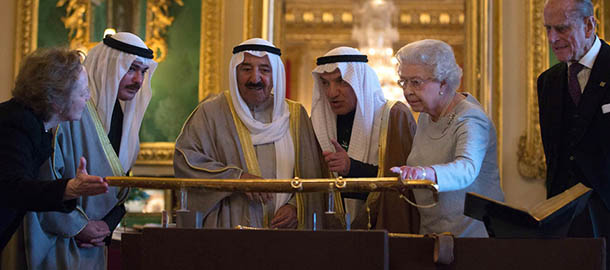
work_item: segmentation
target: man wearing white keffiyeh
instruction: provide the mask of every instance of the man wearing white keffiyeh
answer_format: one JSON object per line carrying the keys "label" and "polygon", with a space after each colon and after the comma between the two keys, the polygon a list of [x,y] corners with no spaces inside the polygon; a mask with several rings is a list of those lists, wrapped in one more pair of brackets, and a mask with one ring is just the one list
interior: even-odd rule
{"label": "man wearing white keffiyeh", "polygon": [[[300,104],[285,99],[285,76],[284,67],[280,57],[281,51],[268,41],[256,38],[244,42],[234,48],[229,69],[229,91],[209,98],[198,106],[187,120],[177,140],[174,161],[175,177],[236,179],[275,178],[285,179],[294,177],[309,178],[321,176],[321,161],[320,154],[307,113]],[[298,222],[304,227],[305,210],[297,207],[296,201],[291,194],[213,192],[197,190],[189,191],[188,204],[189,209],[203,212],[203,227],[212,228],[224,227],[229,228],[239,225],[257,227],[296,228]]]}
{"label": "man wearing white keffiyeh", "polygon": [[[393,176],[389,169],[395,164],[401,164],[405,162],[411,148],[412,139],[416,126],[413,116],[405,104],[386,100],[375,72],[367,63],[367,56],[350,47],[337,47],[316,60],[318,65],[313,71],[314,85],[312,107],[312,121],[317,138],[322,148],[325,161],[330,171],[344,177],[374,177]],[[418,217],[417,211],[400,199],[398,193],[343,193],[341,197],[345,212],[350,214],[353,228],[369,228],[386,229],[393,232],[417,232]]]}
{"label": "man wearing white keffiyeh", "polygon": [[[70,177],[82,155],[88,160],[87,170],[100,176],[121,176],[126,174],[135,162],[139,149],[139,132],[144,114],[152,95],[151,86],[151,78],[157,65],[153,59],[153,53],[138,36],[124,31],[107,37],[89,51],[84,63],[88,74],[91,97],[80,121],[62,123],[54,130],[55,142],[54,153],[50,163],[41,169],[41,175],[59,178]],[[67,214],[59,213],[28,213],[25,220],[26,244],[28,251],[28,265],[33,269],[106,269],[106,251],[104,246],[110,243],[110,235],[126,212],[123,203],[127,196],[128,190],[115,187],[111,187],[107,193],[102,195],[85,197],[79,200],[78,210]]]}

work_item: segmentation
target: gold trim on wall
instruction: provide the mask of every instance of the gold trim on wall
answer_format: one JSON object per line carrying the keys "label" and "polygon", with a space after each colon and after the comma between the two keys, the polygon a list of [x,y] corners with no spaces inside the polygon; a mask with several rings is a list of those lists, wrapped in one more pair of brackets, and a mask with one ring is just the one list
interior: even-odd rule
{"label": "gold trim on wall", "polygon": [[484,110],[493,121],[497,132],[497,146],[498,162],[501,175],[502,173],[502,132],[503,128],[502,115],[502,62],[501,45],[502,17],[501,2],[498,0],[489,1],[481,0],[473,0],[471,1],[466,1],[466,44],[465,48],[467,57],[465,62],[464,81],[464,89],[474,95],[480,102]]}
{"label": "gold trim on wall", "polygon": [[149,142],[147,143],[141,143],[140,147],[140,151],[137,158],[136,165],[167,165],[171,166],[173,163],[174,151],[174,147],[175,147],[173,142]]}
{"label": "gold trim on wall", "polygon": [[14,72],[14,77],[17,77],[20,65],[23,58],[28,54],[37,49],[38,13],[39,0],[18,0],[17,5],[15,40]]}
{"label": "gold trim on wall", "polygon": [[182,0],[147,0],[146,25],[146,44],[154,53],[154,60],[159,63],[165,60],[168,48],[165,36],[168,27],[173,23],[174,17],[169,16],[169,8],[172,4],[172,2],[176,2],[180,6],[184,6]]}
{"label": "gold trim on wall", "polygon": [[[263,28],[263,17],[264,5],[263,1],[249,0],[244,0],[244,9],[243,32],[243,40],[259,37],[262,38]],[[282,48],[281,44],[282,40],[281,34],[283,34],[282,29],[284,20],[283,19],[282,13],[284,2],[283,0],[275,0],[273,3],[274,16],[273,35],[273,43],[277,48]]]}
{"label": "gold trim on wall", "polygon": [[492,120],[494,121],[497,133],[497,147],[499,170],[501,176],[503,172],[503,132],[503,75],[503,52],[502,42],[503,26],[502,22],[503,18],[502,8],[502,0],[493,0],[493,6],[492,37],[493,43],[492,50],[493,56],[491,65],[493,66],[492,75],[492,108]]}
{"label": "gold trim on wall", "polygon": [[283,16],[282,11],[284,10],[285,2],[284,0],[274,0],[274,18],[273,25],[274,23],[273,29],[274,33],[273,34],[274,39],[273,42],[274,45],[279,48],[283,48],[284,35],[285,16]]}
{"label": "gold trim on wall", "polygon": [[[182,0],[147,0],[146,22],[146,33],[145,42],[149,48],[153,50],[154,54],[154,60],[159,63],[166,58],[168,49],[165,35],[168,27],[173,23],[174,17],[169,16],[169,8],[175,1],[180,7],[184,5]],[[69,30],[68,38],[70,42],[70,48],[85,51],[85,52],[97,44],[96,42],[91,42],[91,33],[92,17],[91,15],[92,9],[90,0],[58,0],[56,7],[66,6],[66,16],[61,18],[65,28]]]}
{"label": "gold trim on wall", "polygon": [[244,10],[243,31],[243,40],[246,40],[255,37],[255,22],[254,24],[255,19],[254,16],[255,10],[254,6],[256,2],[260,2],[258,1],[248,0],[244,0]]}
{"label": "gold trim on wall", "polygon": [[480,13],[480,0],[474,0],[465,2],[465,16],[466,20],[465,27],[466,31],[465,52],[466,57],[464,62],[463,89],[466,89],[478,99],[485,110],[487,111],[486,101],[481,99],[480,88],[481,73],[482,71],[480,65],[482,45],[479,36],[484,33],[481,33],[485,17],[479,17]]}
{"label": "gold trim on wall", "polygon": [[597,32],[598,36],[602,39],[605,39],[605,32],[606,18],[605,13],[606,5],[603,0],[593,0],[594,8],[594,15],[597,20]]}
{"label": "gold trim on wall", "polygon": [[211,94],[219,93],[221,91],[220,86],[221,75],[220,70],[221,63],[220,58],[223,45],[222,32],[224,21],[224,1],[220,0],[202,0],[201,24],[200,55],[199,90],[199,101]]}
{"label": "gold trim on wall", "polygon": [[546,168],[544,152],[543,152],[538,115],[537,88],[536,77],[549,67],[549,58],[548,43],[545,29],[543,25],[543,16],[544,0],[533,0],[528,2],[527,13],[527,37],[526,41],[527,47],[527,66],[526,75],[527,85],[526,89],[527,93],[527,117],[526,130],[525,134],[520,137],[518,152],[518,171],[524,178],[533,179],[546,179]]}
{"label": "gold trim on wall", "polygon": [[91,4],[89,0],[58,0],[56,6],[57,7],[65,6],[66,14],[61,20],[65,28],[69,30],[68,39],[70,42],[70,48],[87,52],[88,50],[95,45],[90,41],[91,10]]}

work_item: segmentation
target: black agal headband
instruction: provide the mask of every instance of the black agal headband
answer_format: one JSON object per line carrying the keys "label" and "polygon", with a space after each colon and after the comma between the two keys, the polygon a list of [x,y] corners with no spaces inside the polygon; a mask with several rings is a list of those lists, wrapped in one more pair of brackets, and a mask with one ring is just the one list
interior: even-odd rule
{"label": "black agal headband", "polygon": [[364,63],[368,62],[368,59],[366,55],[334,55],[330,56],[325,56],[317,58],[317,66],[331,63],[344,62],[364,62]]}
{"label": "black agal headband", "polygon": [[281,50],[277,48],[271,46],[255,44],[245,44],[243,45],[239,45],[233,48],[233,54],[234,54],[245,51],[264,51],[268,52],[281,56]]}
{"label": "black agal headband", "polygon": [[110,36],[106,36],[103,40],[103,43],[108,46],[117,50],[131,54],[137,55],[148,59],[152,59],[153,57],[153,51],[147,48],[143,48],[139,47],[129,44],[123,42],[115,39]]}

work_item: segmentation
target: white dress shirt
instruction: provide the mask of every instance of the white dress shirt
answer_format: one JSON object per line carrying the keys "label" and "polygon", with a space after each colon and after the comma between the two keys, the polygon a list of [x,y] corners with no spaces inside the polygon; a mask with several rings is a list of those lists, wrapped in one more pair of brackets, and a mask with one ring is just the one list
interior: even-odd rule
{"label": "white dress shirt", "polygon": [[[601,42],[597,36],[596,37],[593,45],[591,48],[578,62],[584,66],[584,67],[577,75],[581,91],[582,94],[585,88],[591,73],[592,68],[598,55],[601,48]],[[573,63],[568,63],[568,68]]]}

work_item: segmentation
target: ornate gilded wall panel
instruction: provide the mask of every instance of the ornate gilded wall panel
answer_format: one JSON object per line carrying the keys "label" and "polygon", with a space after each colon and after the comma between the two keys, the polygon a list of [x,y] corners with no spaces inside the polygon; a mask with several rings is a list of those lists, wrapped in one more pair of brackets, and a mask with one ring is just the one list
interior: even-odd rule
{"label": "ornate gilded wall panel", "polygon": [[89,0],[74,0],[70,1],[66,0],[58,0],[56,6],[59,7],[65,7],[67,15],[61,18],[63,25],[64,23],[65,28],[69,30],[68,37],[70,41],[70,48],[85,51],[95,45],[90,42],[91,11],[91,4]]}
{"label": "ornate gilded wall panel", "polygon": [[[312,4],[299,1],[286,1],[283,17],[285,21],[284,41],[291,42],[325,41],[331,43],[338,43],[352,42],[352,31],[355,21],[353,12],[354,6],[343,2],[333,3],[318,3]],[[396,4],[399,11],[395,20],[399,33],[399,40],[397,44],[401,45],[424,38],[438,37],[452,44],[464,44],[464,8],[462,3],[444,3],[440,5],[432,5],[425,1],[407,1]]]}
{"label": "ornate gilded wall panel", "polygon": [[221,49],[223,45],[222,34],[224,19],[224,1],[220,0],[202,0],[201,23],[201,37],[200,60],[199,85],[199,100],[202,100],[209,95],[220,92],[220,80],[221,76],[220,71],[221,61],[220,56]]}
{"label": "ornate gilded wall panel", "polygon": [[17,77],[19,68],[22,59],[28,54],[36,50],[37,46],[38,13],[38,0],[19,0],[17,3],[17,9],[15,39],[15,47],[14,76]]}
{"label": "ornate gilded wall panel", "polygon": [[200,82],[199,75],[201,40],[200,34],[201,0],[182,0],[184,7],[176,4],[169,9],[171,15],[174,19],[171,27],[167,27],[167,58],[159,64],[152,79],[153,95],[143,121],[140,137],[143,142],[174,142],[179,133],[185,120],[196,106],[198,102]]}
{"label": "ornate gilded wall panel", "polygon": [[[155,61],[161,62],[166,58],[168,49],[165,37],[168,28],[172,23],[175,18],[169,15],[169,8],[174,2],[180,6],[184,5],[182,0],[146,0],[146,43],[155,53]],[[57,7],[65,7],[66,11],[66,16],[61,19],[64,25],[69,31],[70,48],[77,49],[86,51],[97,44],[91,41],[92,9],[92,5],[90,0],[57,0]]]}
{"label": "ornate gilded wall panel", "polygon": [[159,142],[157,143],[142,143],[141,148],[136,163],[138,165],[167,165],[171,166],[173,164],[174,148],[174,143],[168,142]]}
{"label": "ornate gilded wall panel", "polygon": [[503,14],[501,8],[501,0],[493,0],[494,5],[493,9],[491,33],[492,45],[492,55],[491,65],[493,68],[491,76],[492,78],[492,110],[491,114],[497,131],[498,147],[498,160],[500,175],[502,175],[503,169],[503,121],[503,75],[503,48],[502,44],[503,26],[502,22],[503,18]]}
{"label": "ornate gilded wall panel", "polygon": [[[281,48],[285,47],[283,43],[285,39],[284,37],[285,31],[284,26],[285,28],[285,17],[278,15],[274,15],[273,28],[274,33],[273,36],[273,42],[277,47]],[[279,14],[285,8],[286,2],[285,0],[274,0],[274,5],[273,9],[275,14]]]}
{"label": "ornate gilded wall panel", "polygon": [[610,32],[610,3],[608,3],[600,2],[600,10],[602,10],[603,17],[604,19],[601,24],[604,29],[604,38],[607,39],[606,32]]}
{"label": "ornate gilded wall panel", "polygon": [[154,51],[155,61],[162,62],[167,56],[167,43],[165,39],[165,35],[168,27],[172,24],[174,17],[169,15],[169,8],[174,1],[180,6],[184,5],[181,0],[148,0],[147,3],[146,43],[148,47]]}
{"label": "ornate gilded wall panel", "polygon": [[538,115],[538,108],[536,84],[537,76],[549,67],[549,59],[548,42],[543,24],[543,16],[544,0],[533,0],[528,2],[527,13],[527,37],[526,44],[531,44],[531,46],[527,46],[527,89],[527,122],[525,135],[520,136],[518,154],[518,169],[520,174],[524,177],[530,179],[545,179],[546,171],[545,159],[540,134],[540,129]]}
{"label": "ornate gilded wall panel", "polygon": [[243,32],[243,40],[245,40],[256,37],[260,37],[260,21],[261,7],[260,5],[261,1],[249,0],[244,0],[244,9]]}
{"label": "ornate gilded wall panel", "polygon": [[608,19],[609,13],[610,12],[608,9],[610,8],[608,3],[607,2],[606,4],[604,0],[592,0],[592,1],[594,5],[594,14],[597,20],[598,24],[597,28],[597,32],[600,38],[605,39],[606,39],[606,31],[608,23],[609,17]]}
{"label": "ornate gilded wall panel", "polygon": [[501,32],[502,28],[501,21],[502,20],[501,3],[499,0],[488,1],[478,0],[466,1],[466,12],[465,21],[466,35],[464,75],[464,89],[472,93],[479,101],[484,109],[493,121],[497,131],[498,151],[498,162],[500,165],[500,173],[502,170],[502,129],[503,125],[502,120],[502,77]]}

